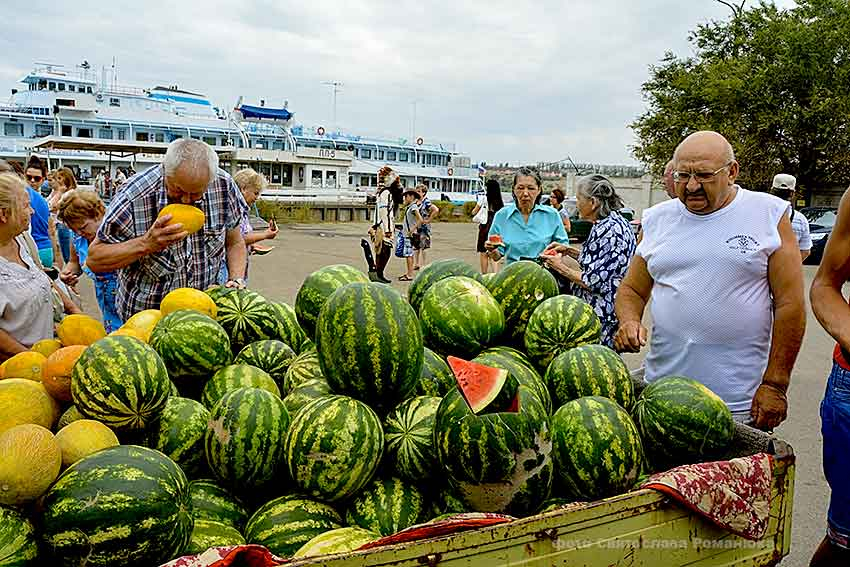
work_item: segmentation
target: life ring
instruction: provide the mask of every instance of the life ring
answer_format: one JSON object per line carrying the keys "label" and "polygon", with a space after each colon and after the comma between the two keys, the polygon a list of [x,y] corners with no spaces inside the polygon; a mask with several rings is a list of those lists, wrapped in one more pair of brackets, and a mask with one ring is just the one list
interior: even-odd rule
{"label": "life ring", "polygon": [[451,167],[449,167],[447,171],[447,172],[449,176],[453,176],[453,168]]}
{"label": "life ring", "polygon": [[416,140],[416,144],[420,146],[423,145],[424,141],[422,137],[418,137]]}
{"label": "life ring", "polygon": [[325,134],[325,130],[324,127],[320,126],[317,129],[317,133],[319,136],[323,136]]}

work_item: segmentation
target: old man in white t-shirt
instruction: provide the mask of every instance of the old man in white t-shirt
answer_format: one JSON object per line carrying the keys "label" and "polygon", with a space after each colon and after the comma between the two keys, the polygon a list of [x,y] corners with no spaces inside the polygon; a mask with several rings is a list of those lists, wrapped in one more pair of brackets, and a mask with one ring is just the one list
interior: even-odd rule
{"label": "old man in white t-shirt", "polygon": [[636,352],[647,342],[647,329],[640,323],[650,297],[653,326],[645,367],[647,382],[670,375],[684,375],[702,382],[724,400],[736,419],[766,430],[778,426],[787,416],[786,392],[805,329],[804,293],[799,248],[789,220],[790,204],[774,196],[748,191],[734,183],[740,169],[730,143],[717,132],[697,132],[687,137],[674,153],[677,198],[644,210],[642,221],[643,236],[616,297],[616,313],[621,324],[614,341],[618,350]]}

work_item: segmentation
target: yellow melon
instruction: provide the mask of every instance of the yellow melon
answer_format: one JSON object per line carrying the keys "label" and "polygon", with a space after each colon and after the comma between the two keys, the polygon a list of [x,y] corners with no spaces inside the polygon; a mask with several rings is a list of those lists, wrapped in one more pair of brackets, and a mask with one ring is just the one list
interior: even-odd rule
{"label": "yellow melon", "polygon": [[57,334],[63,346],[83,345],[87,346],[106,336],[106,331],[102,323],[87,315],[81,314],[73,314],[65,317],[57,327]]}
{"label": "yellow melon", "polygon": [[27,351],[15,355],[3,363],[3,371],[2,378],[6,379],[11,378],[21,378],[38,381],[42,379],[42,370],[46,362],[46,357],[38,352]]}
{"label": "yellow melon", "polygon": [[161,311],[157,309],[147,309],[139,312],[130,317],[122,326],[122,329],[132,329],[140,331],[144,334],[144,341],[148,342],[151,332],[163,315]]}
{"label": "yellow melon", "polygon": [[191,288],[178,288],[168,293],[161,302],[160,307],[163,316],[175,311],[184,309],[195,310],[205,314],[215,319],[217,314],[217,307],[213,300],[204,292]]}
{"label": "yellow melon", "polygon": [[0,381],[0,433],[14,426],[30,423],[40,425],[50,430],[60,415],[61,409],[58,402],[49,395],[42,383],[26,379],[9,378]]}
{"label": "yellow melon", "polygon": [[11,428],[0,434],[0,504],[18,506],[28,503],[42,496],[58,476],[61,468],[62,458],[61,450],[53,434],[42,426],[33,424],[23,424]]}
{"label": "yellow melon", "polygon": [[205,213],[198,208],[190,205],[178,204],[169,204],[160,211],[157,219],[169,213],[172,217],[166,226],[178,223],[182,224],[183,230],[190,234],[197,232],[204,226],[205,220]]}
{"label": "yellow melon", "polygon": [[94,420],[84,419],[74,421],[63,428],[56,434],[56,440],[61,450],[63,468],[67,467],[81,459],[99,450],[119,445],[118,438],[112,430],[102,423]]}
{"label": "yellow melon", "polygon": [[50,339],[44,339],[34,344],[31,349],[32,351],[40,353],[46,357],[48,357],[62,346],[61,342],[58,339],[52,338]]}
{"label": "yellow melon", "polygon": [[147,343],[149,336],[144,331],[130,328],[127,328],[122,326],[122,327],[112,332],[107,336],[129,336],[137,339],[143,342]]}
{"label": "yellow melon", "polygon": [[71,402],[71,373],[78,359],[88,347],[84,345],[75,345],[59,349],[48,358],[42,372],[42,383],[49,394],[55,399],[61,402]]}

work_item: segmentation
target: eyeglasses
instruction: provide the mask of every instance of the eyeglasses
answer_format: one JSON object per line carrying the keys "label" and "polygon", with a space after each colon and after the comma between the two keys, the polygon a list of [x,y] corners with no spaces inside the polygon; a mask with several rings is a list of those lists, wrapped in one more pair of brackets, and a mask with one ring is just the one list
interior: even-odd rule
{"label": "eyeglasses", "polygon": [[539,187],[530,187],[518,186],[513,190],[517,193],[532,193],[540,190]]}
{"label": "eyeglasses", "polygon": [[29,181],[34,182],[39,182],[43,180],[43,177],[39,176],[36,176],[26,175],[26,179]]}
{"label": "eyeglasses", "polygon": [[688,183],[692,177],[699,183],[706,183],[712,181],[718,173],[730,166],[733,162],[731,161],[713,172],[693,172],[695,173],[688,172],[674,171],[672,175],[675,182],[678,183]]}

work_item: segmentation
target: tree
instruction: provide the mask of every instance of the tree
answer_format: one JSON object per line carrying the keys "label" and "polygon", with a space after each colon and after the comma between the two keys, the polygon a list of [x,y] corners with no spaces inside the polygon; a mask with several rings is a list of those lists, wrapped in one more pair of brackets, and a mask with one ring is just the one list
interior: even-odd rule
{"label": "tree", "polygon": [[669,51],[658,64],[650,67],[650,78],[641,88],[649,109],[631,124],[638,140],[633,149],[634,155],[653,171],[660,172],[680,141],[691,132],[710,128],[724,134],[734,147],[742,169],[741,184],[754,189],[766,188],[776,172],[794,173],[802,190],[810,192],[821,188],[847,184],[850,179],[850,4],[846,0],[798,0],[796,9],[782,10],[764,2],[750,9],[743,9],[730,19],[701,25],[688,36],[696,54],[682,59]]}

